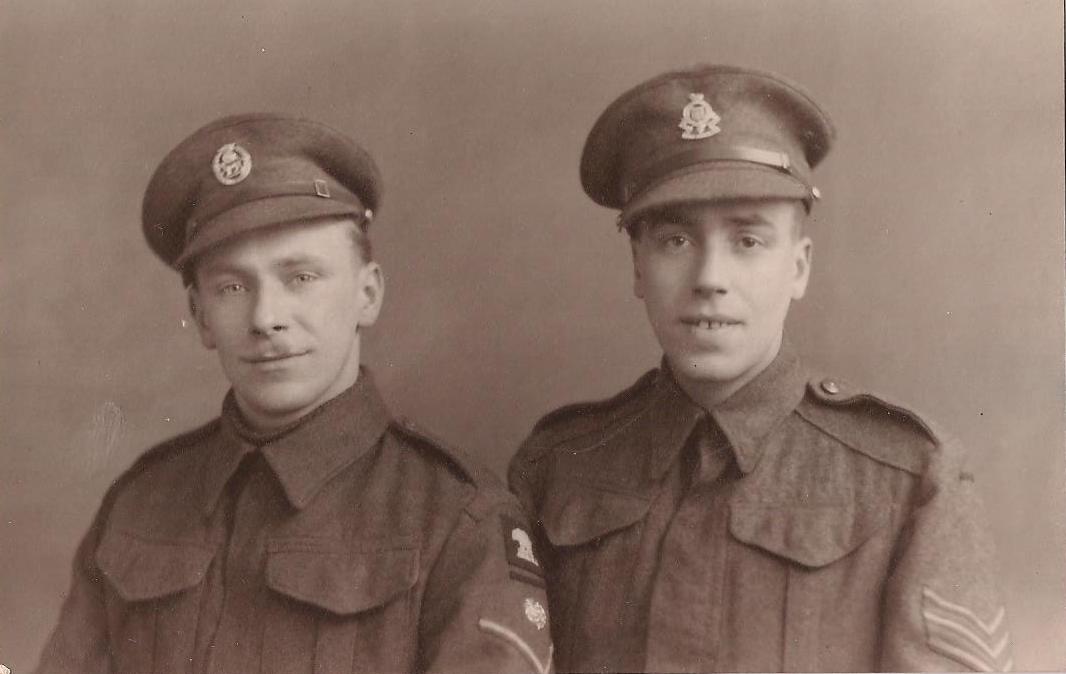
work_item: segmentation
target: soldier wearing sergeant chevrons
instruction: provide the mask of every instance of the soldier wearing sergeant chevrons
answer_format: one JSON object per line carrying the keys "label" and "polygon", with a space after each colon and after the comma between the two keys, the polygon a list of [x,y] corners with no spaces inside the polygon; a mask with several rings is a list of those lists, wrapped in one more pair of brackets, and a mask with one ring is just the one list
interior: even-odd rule
{"label": "soldier wearing sergeant chevrons", "polygon": [[582,186],[595,202],[620,211],[618,223],[631,240],[635,290],[664,353],[661,365],[609,401],[568,406],[543,417],[510,465],[509,483],[533,518],[547,576],[558,669],[565,671],[754,671],[993,670],[1011,667],[1009,637],[996,582],[994,555],[971,470],[960,446],[912,410],[872,392],[808,370],[783,334],[788,308],[805,294],[813,248],[804,221],[820,195],[811,172],[829,151],[835,132],[827,115],[803,89],[775,75],[729,66],[704,66],[661,75],[621,95],[599,118],[588,137],[581,162]]}

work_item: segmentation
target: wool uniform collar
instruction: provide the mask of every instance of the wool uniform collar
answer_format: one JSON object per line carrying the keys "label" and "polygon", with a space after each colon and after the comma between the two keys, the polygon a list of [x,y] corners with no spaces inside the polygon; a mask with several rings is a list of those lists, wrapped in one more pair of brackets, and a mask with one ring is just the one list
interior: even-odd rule
{"label": "wool uniform collar", "polygon": [[653,437],[647,438],[647,444],[654,449],[650,467],[653,478],[661,477],[679,454],[681,449],[701,419],[709,415],[723,432],[740,470],[746,474],[754,470],[763,452],[764,440],[776,426],[798,406],[804,395],[807,377],[795,349],[785,340],[775,358],[767,368],[727,399],[709,410],[702,409],[680,388],[664,358],[647,418],[661,421],[645,425]]}
{"label": "wool uniform collar", "polygon": [[392,420],[369,371],[361,367],[359,375],[353,386],[309,413],[290,427],[268,435],[258,434],[248,429],[241,418],[231,390],[224,400],[219,432],[204,464],[202,496],[205,516],[214,511],[223,490],[244,457],[257,451],[261,453],[278,479],[291,505],[301,510],[331,479],[374,447]]}

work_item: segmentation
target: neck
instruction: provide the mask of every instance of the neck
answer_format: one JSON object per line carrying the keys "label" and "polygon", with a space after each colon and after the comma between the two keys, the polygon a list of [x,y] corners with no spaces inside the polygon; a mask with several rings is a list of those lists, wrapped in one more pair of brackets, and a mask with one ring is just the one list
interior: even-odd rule
{"label": "neck", "polygon": [[236,401],[242,424],[251,434],[266,436],[274,436],[282,434],[289,429],[298,425],[301,420],[315,411],[321,404],[313,408],[296,410],[289,414],[279,416],[275,415],[266,415],[259,413],[238,396]]}

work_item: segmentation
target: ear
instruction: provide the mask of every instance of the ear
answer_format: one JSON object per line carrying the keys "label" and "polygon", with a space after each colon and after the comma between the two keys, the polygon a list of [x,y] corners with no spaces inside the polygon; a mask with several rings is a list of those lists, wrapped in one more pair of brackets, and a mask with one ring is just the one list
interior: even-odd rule
{"label": "ear", "polygon": [[212,332],[208,325],[199,293],[195,286],[190,286],[187,295],[190,313],[197,327],[203,347],[213,351],[216,347],[216,342]]}
{"label": "ear", "polygon": [[385,286],[383,271],[378,263],[371,261],[363,265],[359,272],[358,283],[358,298],[359,306],[358,327],[369,327],[375,323],[379,315],[384,298]]}
{"label": "ear", "polygon": [[640,267],[640,259],[639,240],[631,236],[630,241],[634,277],[633,284],[633,291],[635,296],[639,299],[644,299],[645,293],[643,285],[643,279]]}
{"label": "ear", "polygon": [[794,246],[793,253],[795,268],[795,273],[792,284],[792,300],[800,300],[805,294],[809,279],[811,264],[813,243],[810,237],[804,236],[793,244]]}

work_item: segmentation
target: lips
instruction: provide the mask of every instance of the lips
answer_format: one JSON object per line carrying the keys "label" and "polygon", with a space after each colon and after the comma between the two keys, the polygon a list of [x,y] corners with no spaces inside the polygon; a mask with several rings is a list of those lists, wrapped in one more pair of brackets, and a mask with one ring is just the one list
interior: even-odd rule
{"label": "lips", "polygon": [[244,358],[245,362],[256,365],[261,365],[265,364],[278,363],[305,355],[309,352],[305,351],[287,351],[285,352],[270,352],[261,354],[257,354]]}
{"label": "lips", "polygon": [[692,328],[711,331],[720,330],[741,325],[742,322],[731,317],[719,314],[711,315],[694,315],[681,318],[682,323]]}

